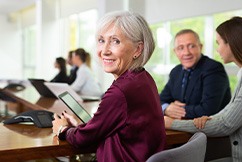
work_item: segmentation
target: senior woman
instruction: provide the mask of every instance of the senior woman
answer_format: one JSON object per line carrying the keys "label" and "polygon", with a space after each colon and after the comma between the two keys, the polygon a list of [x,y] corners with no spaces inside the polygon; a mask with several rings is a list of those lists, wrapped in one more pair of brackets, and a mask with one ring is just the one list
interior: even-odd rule
{"label": "senior woman", "polygon": [[153,79],[147,71],[143,67],[152,55],[154,48],[154,41],[150,30],[146,21],[138,14],[126,11],[120,11],[107,14],[99,21],[96,37],[97,41],[97,54],[101,62],[105,72],[113,74],[115,79],[109,89],[105,92],[97,111],[91,120],[86,124],[81,124],[68,114],[64,112],[60,119],[56,114],[53,123],[53,132],[56,133],[61,140],[65,139],[70,143],[84,152],[96,152],[98,162],[104,162],[127,161],[131,162],[135,161],[140,162],[146,161],[151,155],[164,149],[165,139],[165,134],[164,121],[160,105],[159,96],[156,85]]}

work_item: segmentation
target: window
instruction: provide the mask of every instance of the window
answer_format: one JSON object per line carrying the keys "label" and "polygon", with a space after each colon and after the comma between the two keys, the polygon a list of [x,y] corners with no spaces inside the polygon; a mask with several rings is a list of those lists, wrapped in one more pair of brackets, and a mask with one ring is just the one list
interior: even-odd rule
{"label": "window", "polygon": [[98,15],[97,14],[97,10],[93,9],[94,10],[89,10],[84,12],[78,13],[80,14],[71,15],[69,19],[70,21],[70,46],[73,50],[80,47],[83,48],[89,52],[93,52],[94,47],[92,46],[96,44],[95,43],[94,32],[95,34],[96,23]]}
{"label": "window", "polygon": [[[222,22],[234,16],[242,14],[242,10],[237,10],[239,11],[234,11],[221,13],[210,15],[189,18],[167,22],[160,22],[155,24],[149,25],[152,31],[156,42],[156,48],[149,62],[147,63],[146,68],[152,75],[157,85],[159,93],[162,90],[168,79],[168,75],[170,71],[175,65],[179,64],[179,60],[177,59],[173,50],[173,39],[175,35],[179,30],[183,29],[188,28],[192,29],[198,33],[203,44],[203,53],[214,59],[218,61],[223,62],[220,57],[216,50],[215,36],[214,32],[216,27]],[[229,76],[230,85],[233,92],[235,87],[236,81],[236,74],[231,72],[237,67],[233,64],[225,65],[226,70],[228,66],[233,70],[227,70]]]}
{"label": "window", "polygon": [[34,77],[35,74],[36,64],[36,29],[34,25],[23,30],[23,47],[24,45],[23,52],[23,77],[26,78]]}

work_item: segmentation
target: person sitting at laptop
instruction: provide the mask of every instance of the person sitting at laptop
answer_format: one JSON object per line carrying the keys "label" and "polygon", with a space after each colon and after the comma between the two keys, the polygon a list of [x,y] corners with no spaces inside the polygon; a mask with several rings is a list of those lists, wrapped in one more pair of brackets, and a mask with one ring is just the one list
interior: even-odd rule
{"label": "person sitting at laptop", "polygon": [[66,60],[64,58],[60,57],[56,58],[54,65],[54,67],[58,69],[59,71],[59,73],[49,82],[54,82],[67,83],[68,81],[68,79],[66,67]]}
{"label": "person sitting at laptop", "polygon": [[96,36],[97,44],[97,54],[103,67],[105,72],[113,74],[115,79],[110,87],[103,96],[98,108],[92,119],[85,124],[82,124],[64,111],[60,119],[55,113],[52,128],[54,133],[57,134],[60,140],[66,140],[71,144],[85,153],[92,152],[96,152],[97,162],[112,162],[116,161],[133,162],[144,162],[152,155],[164,149],[166,135],[164,125],[164,118],[160,106],[160,101],[158,91],[155,83],[152,77],[143,67],[149,59],[154,51],[155,45],[151,30],[143,17],[138,14],[127,11],[118,11],[107,14],[99,22]]}
{"label": "person sitting at laptop", "polygon": [[67,62],[71,67],[70,72],[68,78],[68,84],[70,85],[74,82],[76,78],[76,74],[78,69],[78,67],[74,65],[72,60],[72,56],[74,52],[74,50],[73,52],[72,50],[68,52]]}
{"label": "person sitting at laptop", "polygon": [[75,91],[81,95],[90,96],[100,96],[103,94],[99,85],[96,81],[91,71],[90,66],[90,54],[87,52],[82,48],[79,48],[75,50],[72,57],[73,64],[77,66],[78,68],[77,72],[77,76],[75,80],[71,85],[71,86]]}

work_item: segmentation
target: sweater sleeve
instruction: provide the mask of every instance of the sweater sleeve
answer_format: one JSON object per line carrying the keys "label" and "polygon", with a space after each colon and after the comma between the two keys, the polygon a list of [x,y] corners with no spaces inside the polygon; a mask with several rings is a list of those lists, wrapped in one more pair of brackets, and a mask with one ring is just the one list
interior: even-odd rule
{"label": "sweater sleeve", "polygon": [[213,116],[211,116],[212,119],[207,121],[204,129],[200,130],[195,127],[193,123],[193,120],[174,120],[171,129],[189,132],[194,133],[198,131],[202,131],[203,132],[207,135],[209,136],[216,137],[226,136],[230,135],[240,128],[242,125],[242,120],[241,116],[242,112],[241,106],[242,108],[242,89],[241,87],[238,93],[234,99],[221,111]]}
{"label": "sweater sleeve", "polygon": [[124,125],[126,117],[126,111],[127,107],[126,100],[122,92],[117,88],[110,88],[106,93],[103,98],[96,113],[95,113],[93,118],[85,125],[80,125],[77,127],[68,129],[65,134],[66,140],[73,145],[78,148],[84,148],[91,145],[96,145],[99,143],[114,132],[119,129]]}

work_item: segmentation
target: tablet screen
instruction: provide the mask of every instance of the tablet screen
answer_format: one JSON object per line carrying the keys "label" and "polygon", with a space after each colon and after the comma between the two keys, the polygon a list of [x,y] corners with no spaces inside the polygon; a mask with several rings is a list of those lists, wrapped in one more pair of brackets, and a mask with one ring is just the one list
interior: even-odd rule
{"label": "tablet screen", "polygon": [[82,120],[83,123],[86,123],[92,118],[90,114],[75,100],[70,94],[71,93],[65,92],[63,93],[58,96],[69,108],[80,120]]}

